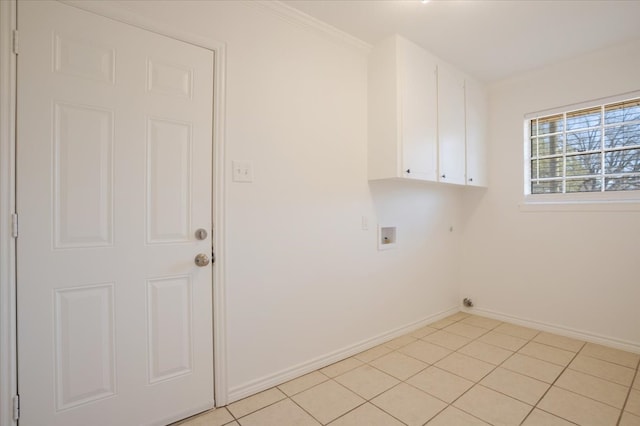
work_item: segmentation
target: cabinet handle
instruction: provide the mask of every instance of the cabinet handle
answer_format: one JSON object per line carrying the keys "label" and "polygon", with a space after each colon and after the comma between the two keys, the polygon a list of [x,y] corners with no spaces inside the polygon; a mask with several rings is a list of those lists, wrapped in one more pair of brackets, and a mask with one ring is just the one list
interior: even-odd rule
{"label": "cabinet handle", "polygon": [[469,181],[472,182],[473,182],[473,178],[469,178]]}
{"label": "cabinet handle", "polygon": [[441,178],[445,179],[447,177],[445,176],[447,175],[443,174],[442,173]]}
{"label": "cabinet handle", "polygon": [[407,168],[406,173],[410,174],[411,172],[409,168],[408,170]]}

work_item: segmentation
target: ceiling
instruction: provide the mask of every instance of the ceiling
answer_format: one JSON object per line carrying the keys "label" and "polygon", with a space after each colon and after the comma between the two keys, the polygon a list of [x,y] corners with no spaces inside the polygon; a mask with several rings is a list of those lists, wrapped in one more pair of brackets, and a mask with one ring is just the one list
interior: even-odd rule
{"label": "ceiling", "polygon": [[619,1],[615,0],[536,0],[432,0],[425,4],[418,0],[283,0],[284,3],[335,27],[370,44],[374,44],[392,34],[397,33],[419,44],[434,54],[480,80],[490,83],[578,55],[640,38],[640,0]]}

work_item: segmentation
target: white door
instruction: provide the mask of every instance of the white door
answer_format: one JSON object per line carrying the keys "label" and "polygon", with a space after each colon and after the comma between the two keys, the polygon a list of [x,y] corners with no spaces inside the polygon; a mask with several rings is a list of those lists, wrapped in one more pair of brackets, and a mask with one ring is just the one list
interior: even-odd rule
{"label": "white door", "polygon": [[485,187],[487,186],[487,133],[488,113],[487,98],[486,90],[478,82],[468,79],[465,81],[466,141],[466,185]]}
{"label": "white door", "polygon": [[[19,392],[21,397],[21,426],[78,426],[164,424],[213,407],[212,266],[199,267],[193,262],[197,254],[211,255],[211,210],[213,59],[211,51],[107,19],[58,2],[20,1],[18,5],[20,44],[18,59],[17,158],[17,200],[20,230],[17,242]],[[207,230],[208,236],[199,241],[194,234],[198,227]]]}
{"label": "white door", "polygon": [[403,176],[412,178],[437,181],[437,94],[436,61],[431,55],[413,43],[405,41],[400,46],[400,57],[402,122],[402,134]]}
{"label": "white door", "polygon": [[465,181],[465,105],[464,76],[455,70],[444,65],[438,65],[438,137],[439,159],[439,181],[464,185]]}

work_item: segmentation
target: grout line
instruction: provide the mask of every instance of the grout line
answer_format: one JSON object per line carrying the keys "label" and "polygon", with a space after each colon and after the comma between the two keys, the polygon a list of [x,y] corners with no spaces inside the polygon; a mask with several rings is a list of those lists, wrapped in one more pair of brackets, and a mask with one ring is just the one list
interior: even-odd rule
{"label": "grout line", "polygon": [[619,367],[623,367],[629,369],[634,370],[634,367],[630,367],[627,365],[621,364],[617,362],[606,359],[600,358],[592,355],[584,354],[580,354],[585,357],[586,357],[603,362],[605,362],[613,365]]}
{"label": "grout line", "polygon": [[[289,397],[288,398],[290,401],[297,406],[320,424],[322,425],[323,423],[318,419],[312,415],[312,414],[299,404],[293,398]],[[308,389],[313,389],[311,388],[315,387],[319,385],[316,385]],[[321,383],[326,383],[326,381],[325,381]],[[330,379],[328,380],[332,380],[334,379]],[[303,392],[298,393],[299,394]]]}
{"label": "grout line", "polygon": [[[287,399],[289,399],[284,392],[283,392],[278,389],[281,392],[285,395],[285,397],[281,399],[266,405],[260,408],[250,412],[241,416],[237,416],[237,417],[230,411],[232,410],[228,410],[234,418],[240,424],[240,420],[260,411],[270,407],[279,403]],[[269,388],[272,389],[274,388]]]}
{"label": "grout line", "polygon": [[[512,354],[500,363],[496,365],[490,363],[486,363],[493,365],[492,369],[478,380],[476,381],[460,376],[447,370],[441,369],[444,371],[455,376],[460,377],[473,383],[469,388],[448,404],[447,408],[450,406],[484,422],[488,422],[484,419],[482,419],[473,414],[468,412],[462,408],[454,406],[454,402],[455,403],[477,385],[480,386],[485,387],[484,385],[480,384],[480,382],[503,364],[507,360],[513,356],[516,352],[498,346],[483,342],[489,345],[512,352]],[[493,328],[486,331],[486,332],[479,336],[457,349],[451,353],[457,353],[461,349],[476,341],[480,341],[478,339],[492,331],[496,328],[500,326],[500,324]],[[521,402],[513,397],[494,390],[489,388],[486,388],[495,392],[500,393],[517,401]],[[534,405],[525,419],[535,407]],[[434,364],[434,368],[440,368]],[[476,359],[478,358],[468,356],[471,358]],[[443,358],[443,359],[451,355],[450,354]],[[459,355],[465,355],[464,353]],[[503,324],[502,320],[500,323]],[[527,339],[522,338],[526,341]],[[482,360],[477,359],[481,362]],[[524,403],[528,406],[529,404]],[[527,342],[531,340],[530,338]]]}
{"label": "grout line", "polygon": [[[547,389],[534,405],[532,410],[529,413],[523,420],[521,424],[529,417],[535,408],[537,408],[540,403],[548,393],[553,387],[558,380],[564,373],[568,369],[569,365],[573,362],[578,355],[579,355],[580,351],[577,351],[572,358],[557,376]],[[569,420],[554,413],[548,413],[560,418],[569,421]]]}
{"label": "grout line", "polygon": [[629,387],[629,389],[619,416],[618,420],[616,424],[617,425],[619,426],[626,407],[632,391],[633,390],[633,386],[637,378],[640,377],[639,373],[640,365],[640,360],[639,360],[636,366],[636,371]]}
{"label": "grout line", "polygon": [[[493,369],[486,374],[477,381],[473,381],[473,385],[451,402],[451,406],[466,394],[472,389],[477,386],[481,386],[506,396],[515,400],[519,402],[522,402],[511,396],[487,387],[481,384],[480,382],[489,375],[499,368],[509,359],[517,352],[513,352],[510,356],[497,365],[495,365]],[[460,407],[454,407],[474,417],[477,417]],[[535,407],[534,405],[525,418],[525,419]],[[488,421],[484,419],[479,419],[481,420],[488,423]],[[450,374],[455,374],[454,372]],[[525,403],[527,405],[531,404]]]}
{"label": "grout line", "polygon": [[[622,386],[629,386],[626,384],[620,383],[607,378],[604,378],[591,373],[592,372],[586,371],[578,370],[569,366],[566,367],[573,371],[577,372],[606,381],[610,383],[616,384]],[[613,364],[614,366],[628,369],[634,372],[634,368],[623,366],[618,364],[614,364],[609,362],[609,364]],[[580,354],[581,356],[597,360],[598,361],[607,362],[609,361],[601,360],[596,358],[590,357],[587,355]],[[633,380],[632,378],[631,387],[633,384]]]}
{"label": "grout line", "polygon": [[[328,422],[330,424],[363,406],[369,404],[402,423],[407,424],[371,401],[377,397],[403,384],[411,387],[445,404],[445,406],[426,421],[425,426],[450,406],[484,422],[489,422],[452,404],[457,401],[477,386],[485,388],[531,407],[529,411],[520,424],[524,423],[531,415],[535,409],[539,410],[567,421],[573,424],[576,423],[558,415],[539,408],[539,404],[554,386],[587,399],[618,409],[606,403],[555,385],[567,369],[591,376],[617,385],[624,386],[619,383],[585,372],[569,368],[570,364],[580,355],[617,366],[632,369],[630,367],[593,356],[582,354],[583,349],[587,346],[585,342],[576,353],[572,350],[533,340],[543,332],[532,328],[536,333],[529,338],[513,335],[495,330],[502,325],[512,323],[501,321],[491,329],[464,322],[474,314],[468,314],[440,328],[435,327],[431,324],[427,324],[422,328],[429,327],[436,330],[422,337],[417,337],[412,334],[415,330],[380,344],[391,351],[383,355],[366,362],[357,358],[358,353],[351,357],[363,363],[334,377],[329,377],[320,370],[313,370],[319,372],[328,379],[289,396],[280,389],[278,385],[274,387],[286,397],[238,418],[226,406],[218,408],[225,408],[232,417],[231,424],[235,421],[241,424],[240,420],[250,415],[288,399],[312,418],[322,424],[319,420],[296,402],[293,397],[323,384],[330,380],[352,393],[365,400],[346,412]],[[529,403],[518,399],[510,395],[488,387],[479,383],[499,368],[504,368],[510,372],[544,383],[549,386],[533,406]],[[431,367],[433,367],[473,383],[468,389],[450,402],[445,401],[434,395],[409,383],[407,381]],[[364,397],[334,379],[363,366],[367,366],[399,381],[398,383],[369,398]],[[506,361],[512,358],[515,354],[551,364],[558,367],[562,367],[562,371],[558,374],[551,384],[517,371],[512,370],[502,366]],[[493,367],[489,372],[476,381],[472,380],[436,366],[437,363],[454,353],[466,356],[474,360],[485,362]],[[371,364],[371,363],[395,352],[425,364],[423,368],[403,380]],[[549,348],[574,353],[571,359],[565,366],[519,352],[532,341]],[[433,363],[426,362],[409,354],[399,351],[405,347],[417,341],[421,341],[438,346],[451,352]],[[459,351],[475,342],[480,342],[512,353],[497,365]],[[495,344],[478,340],[492,331],[499,334],[527,341],[515,351]],[[424,339],[439,331],[447,332],[457,337],[468,339],[470,341],[455,349]],[[461,324],[486,330],[473,339],[445,329],[455,324]],[[617,425],[619,425],[633,388],[634,380],[640,376],[640,359],[636,366],[634,378],[629,386],[626,398],[618,417]],[[405,345],[395,348],[385,346],[388,342],[410,335],[414,340]],[[361,352],[366,352],[370,349]]]}

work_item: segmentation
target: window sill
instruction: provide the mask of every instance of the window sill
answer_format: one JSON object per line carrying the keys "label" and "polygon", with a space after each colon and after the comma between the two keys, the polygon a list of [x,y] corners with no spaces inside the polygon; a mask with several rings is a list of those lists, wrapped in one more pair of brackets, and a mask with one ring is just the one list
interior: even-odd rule
{"label": "window sill", "polygon": [[550,199],[539,199],[525,198],[519,205],[520,212],[633,212],[640,211],[640,198],[618,199],[604,199],[598,200],[590,199],[572,199],[568,200]]}

